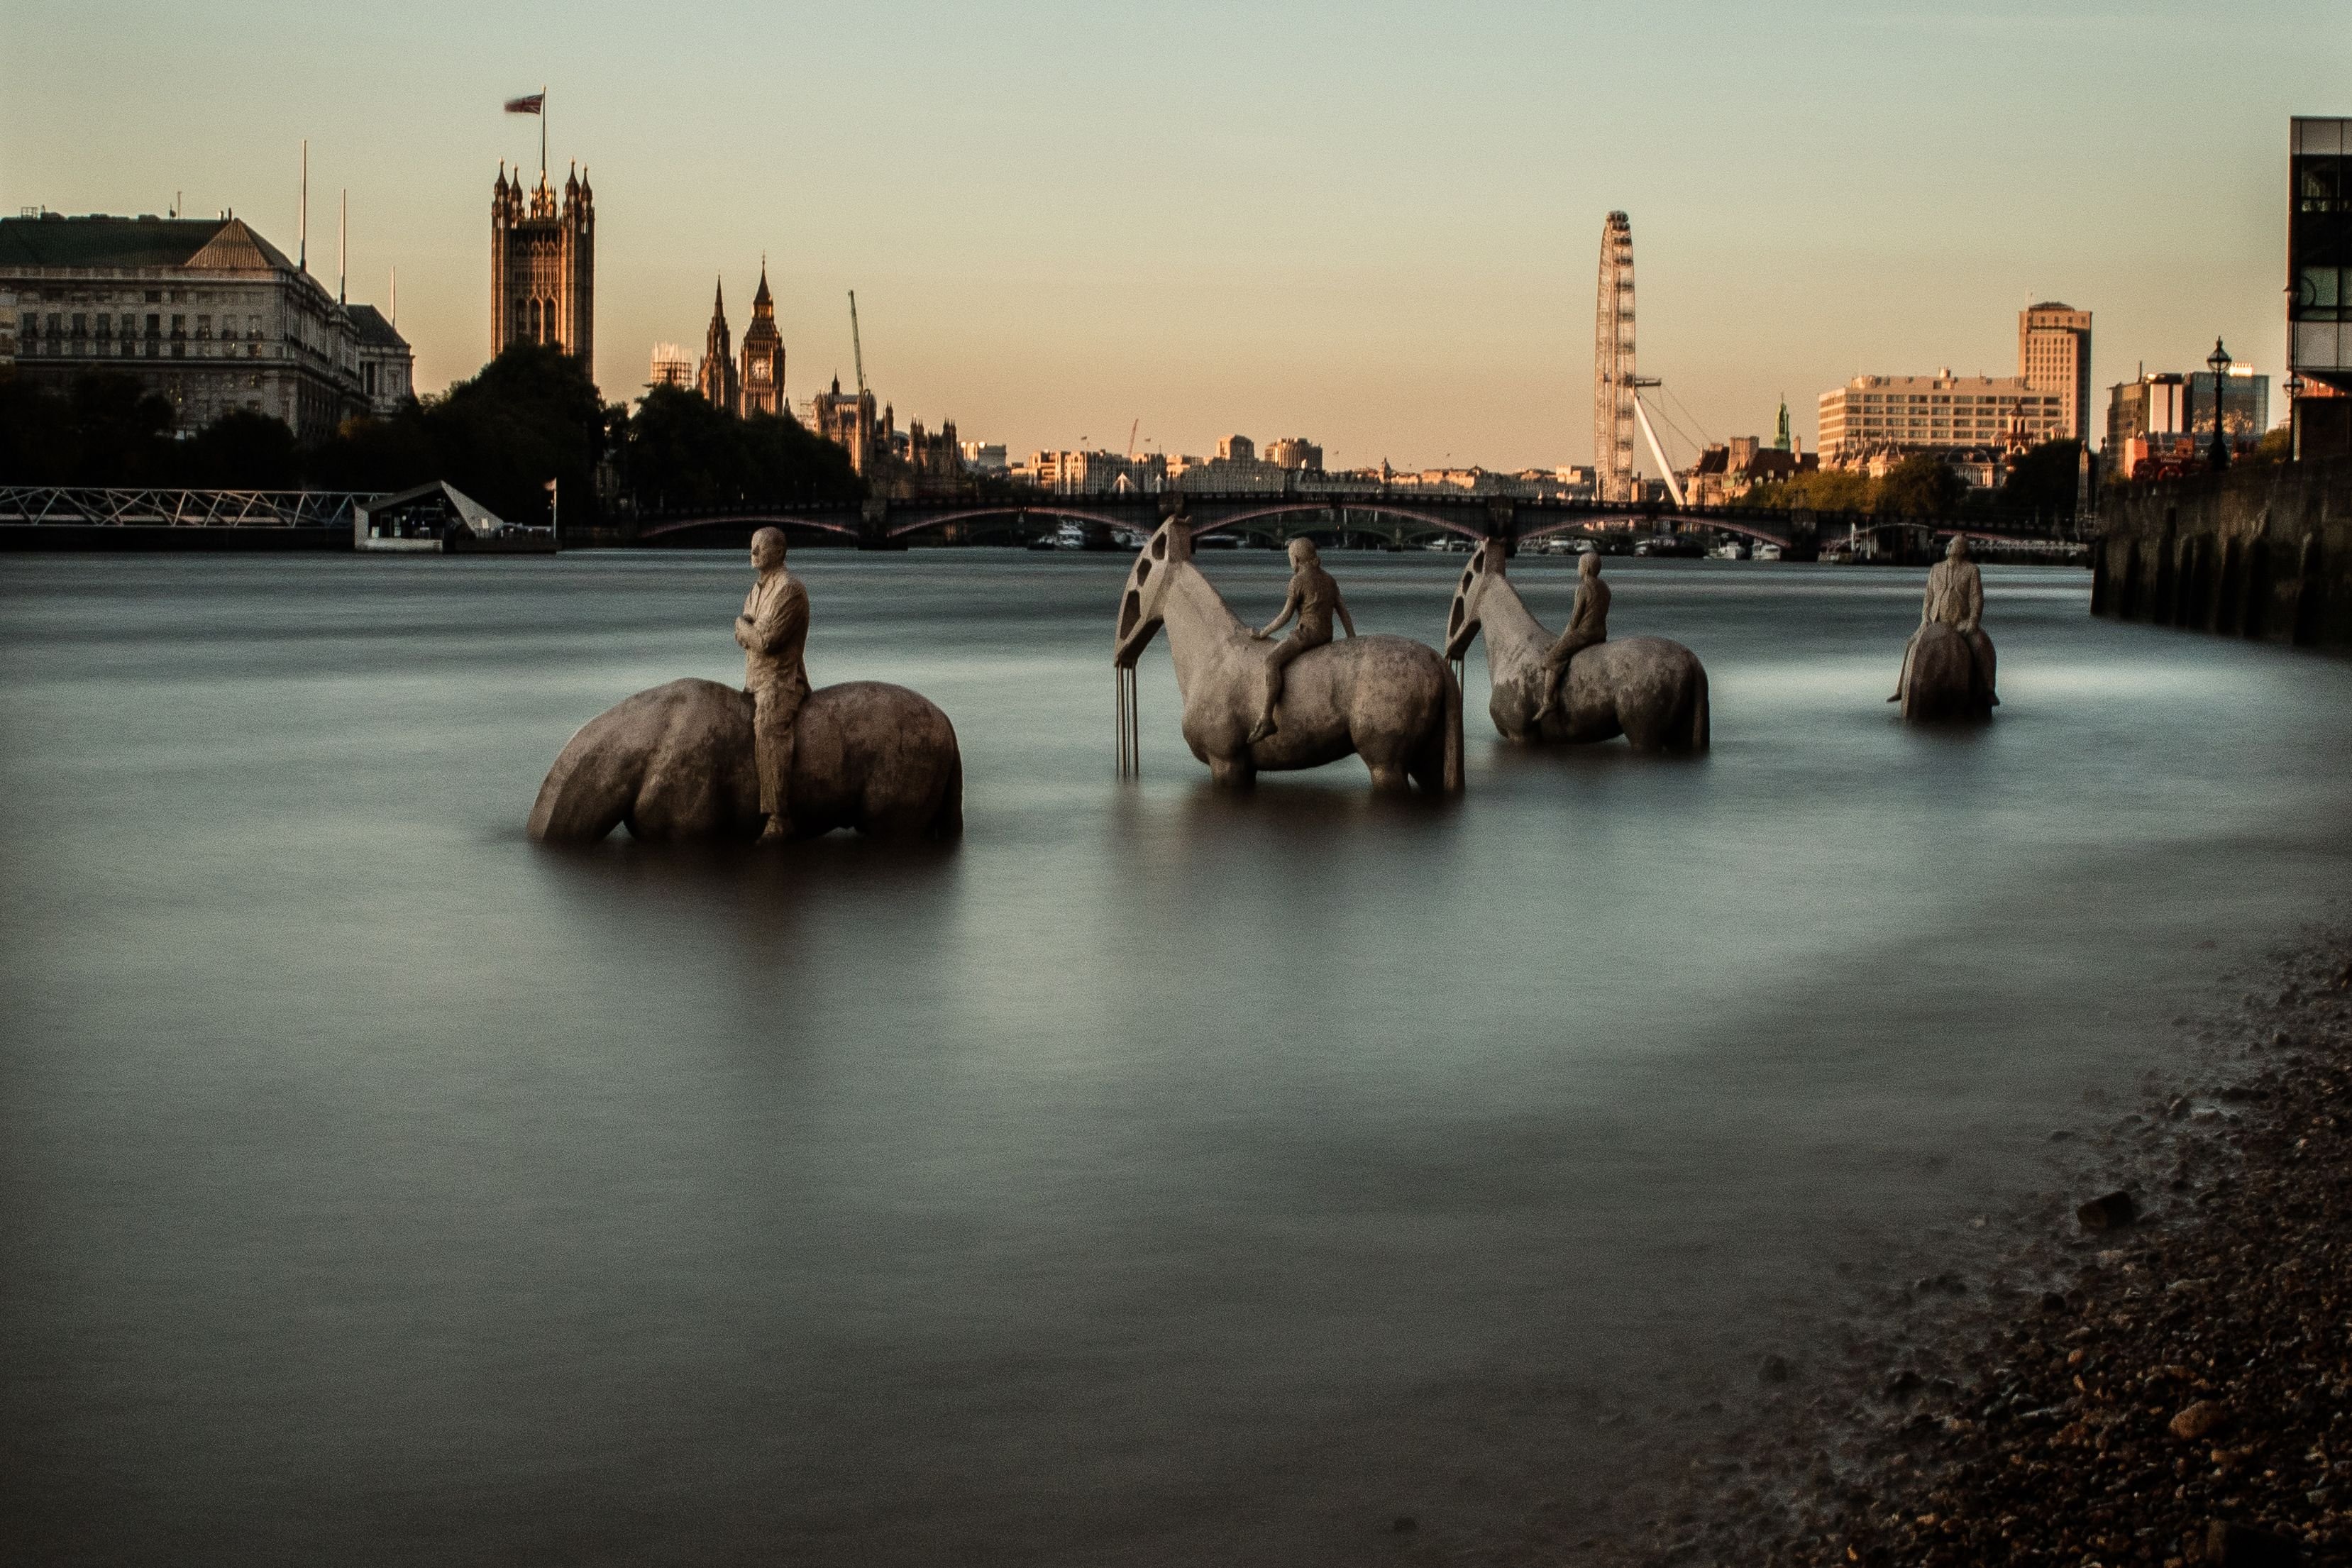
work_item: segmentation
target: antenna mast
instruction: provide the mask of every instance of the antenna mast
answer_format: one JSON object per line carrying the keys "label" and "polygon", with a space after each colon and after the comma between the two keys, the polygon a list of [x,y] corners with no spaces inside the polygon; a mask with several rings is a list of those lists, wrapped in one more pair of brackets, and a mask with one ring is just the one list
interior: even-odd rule
{"label": "antenna mast", "polygon": [[855,289],[847,291],[853,331],[853,346],[854,361],[859,394],[863,396],[867,390],[862,362],[862,346],[860,342]]}
{"label": "antenna mast", "polygon": [[298,268],[307,273],[307,138],[301,140],[301,163],[300,191],[298,223]]}
{"label": "antenna mast", "polygon": [[339,199],[338,300],[339,303],[347,303],[347,224],[348,193],[346,188],[341,192]]}

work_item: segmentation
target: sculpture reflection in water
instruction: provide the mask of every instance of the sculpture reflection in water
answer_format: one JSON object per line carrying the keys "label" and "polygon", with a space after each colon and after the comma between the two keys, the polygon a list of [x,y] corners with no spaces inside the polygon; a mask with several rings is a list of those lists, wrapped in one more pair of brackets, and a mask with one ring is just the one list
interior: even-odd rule
{"label": "sculpture reflection in water", "polygon": [[927,699],[901,686],[859,680],[810,691],[801,657],[809,620],[805,589],[785,572],[782,534],[765,528],[754,538],[751,560],[761,574],[736,623],[736,640],[745,647],[748,690],[690,677],[639,692],[591,721],[571,738],[544,780],[528,824],[534,840],[592,844],[621,826],[641,841],[808,838],[842,827],[883,839],[951,840],[961,835],[962,772],[957,737],[946,715]]}
{"label": "sculpture reflection in water", "polygon": [[1447,619],[1445,658],[1458,664],[1483,630],[1491,679],[1489,713],[1499,733],[1515,743],[1591,743],[1624,735],[1634,749],[1645,752],[1702,752],[1711,745],[1711,721],[1706,672],[1694,652],[1678,642],[1649,636],[1607,640],[1605,585],[1599,582],[1598,556],[1588,555],[1579,565],[1582,585],[1568,632],[1557,640],[1531,613],[1507,575],[1504,542],[1490,539],[1480,545],[1458,582]]}
{"label": "sculpture reflection in water", "polygon": [[[1462,788],[1461,699],[1458,687],[1435,650],[1408,638],[1365,635],[1306,649],[1286,662],[1274,730],[1253,741],[1269,679],[1267,654],[1256,631],[1240,620],[1193,563],[1190,523],[1181,516],[1163,522],[1139,553],[1120,595],[1114,647],[1114,668],[1127,672],[1165,626],[1182,704],[1181,731],[1189,747],[1222,785],[1246,786],[1258,772],[1310,769],[1356,753],[1363,758],[1377,789],[1449,793]],[[1132,742],[1133,708],[1122,700],[1122,727]]]}
{"label": "sculpture reflection in water", "polygon": [[1895,692],[1888,700],[1899,702],[1904,720],[1923,722],[1987,716],[1999,700],[1995,689],[1996,656],[1991,641],[1982,628],[1983,593],[1980,571],[1970,556],[1966,534],[1955,533],[1944,560],[1930,570],[1923,600],[1921,623],[1907,643]]}

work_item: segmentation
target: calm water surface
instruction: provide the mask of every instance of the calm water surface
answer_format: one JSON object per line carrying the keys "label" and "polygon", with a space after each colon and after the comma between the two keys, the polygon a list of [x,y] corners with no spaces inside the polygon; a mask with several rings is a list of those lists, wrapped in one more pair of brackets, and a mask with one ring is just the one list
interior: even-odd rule
{"label": "calm water surface", "polygon": [[[1917,572],[1617,563],[1614,628],[1685,639],[1711,670],[1717,746],[1703,763],[1506,752],[1471,660],[1470,793],[1458,805],[1371,801],[1353,761],[1221,800],[1181,744],[1165,649],[1146,658],[1142,784],[1113,782],[1109,619],[1127,559],[947,552],[891,558],[808,552],[814,679],[903,680],[947,710],[965,747],[969,837],[952,855],[908,857],[843,837],[767,858],[533,850],[520,830],[539,779],[572,728],[631,690],[683,674],[740,679],[728,627],[749,576],[733,554],[457,561],[0,558],[0,1532],[36,1560],[205,1563],[1359,1563],[1576,1536],[1612,1494],[1657,1465],[1709,1392],[1749,1387],[1764,1350],[1806,1361],[1900,1248],[2046,1183],[2046,1134],[2184,1048],[2166,1025],[2230,962],[2314,916],[2346,879],[2352,664],[2087,618],[2084,573],[1990,570],[2006,707],[1978,732],[1906,733],[1883,701],[1917,605]],[[1437,639],[1459,557],[1336,555],[1360,627]],[[1255,552],[1202,556],[1246,616],[1280,602],[1279,561]],[[1513,570],[1555,626],[1573,592],[1567,562]]]}

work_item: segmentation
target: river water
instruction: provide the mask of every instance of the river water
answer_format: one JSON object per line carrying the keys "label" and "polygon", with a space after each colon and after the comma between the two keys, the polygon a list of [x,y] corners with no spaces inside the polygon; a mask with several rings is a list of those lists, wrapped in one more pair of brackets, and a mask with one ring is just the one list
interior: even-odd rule
{"label": "river water", "polygon": [[[965,748],[968,837],[952,854],[905,855],[842,837],[769,857],[534,850],[520,830],[541,775],[573,727],[629,691],[684,674],[740,679],[729,626],[749,576],[733,554],[581,554],[545,561],[0,557],[0,1532],[37,1561],[221,1563],[1359,1563],[1564,1546],[1640,1491],[1772,1352],[1811,1365],[1884,1277],[2051,1177],[2047,1137],[2188,1050],[2169,1023],[2230,963],[2313,918],[2346,879],[2352,663],[2087,617],[2085,573],[1988,570],[2006,706],[1981,731],[1908,733],[1883,700],[1918,605],[1916,571],[1616,562],[1612,630],[1682,638],[1711,671],[1716,748],[1700,763],[1507,752],[1491,731],[1474,654],[1464,800],[1373,802],[1354,761],[1220,799],[1181,742],[1165,646],[1144,660],[1142,782],[1115,783],[1108,634],[1125,558],[967,552],[804,554],[814,679],[905,681],[947,710]],[[1460,556],[1333,556],[1360,628],[1437,639]],[[1206,552],[1202,566],[1253,618],[1280,601],[1277,557]],[[1513,574],[1554,626],[1573,593],[1569,562],[1523,559]]]}

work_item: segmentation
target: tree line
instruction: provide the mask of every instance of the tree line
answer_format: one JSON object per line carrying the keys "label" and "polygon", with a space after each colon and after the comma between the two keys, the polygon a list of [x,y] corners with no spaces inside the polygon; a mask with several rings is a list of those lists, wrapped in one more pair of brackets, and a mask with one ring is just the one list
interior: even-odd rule
{"label": "tree line", "polygon": [[2009,467],[2002,485],[1998,489],[1972,489],[1942,458],[1931,453],[1912,453],[1876,479],[1863,472],[1825,468],[1798,474],[1787,480],[1757,487],[1735,504],[1770,510],[1802,510],[1905,517],[2032,516],[2055,521],[2072,519],[2076,511],[2080,443],[2071,438],[2045,442],[2021,454]]}
{"label": "tree line", "polygon": [[172,404],[129,375],[97,372],[54,391],[18,376],[0,377],[0,484],[345,489],[382,493],[443,479],[511,521],[544,521],[550,479],[559,482],[566,526],[608,521],[607,512],[677,510],[746,501],[856,500],[865,491],[844,450],[782,415],[732,416],[689,391],[656,386],[630,406],[604,404],[583,365],[556,348],[513,344],[474,375],[387,416],[348,419],[329,437],[303,444],[282,419],[252,410],[230,410],[194,432],[175,434]]}

